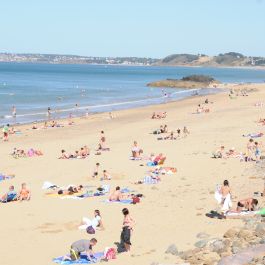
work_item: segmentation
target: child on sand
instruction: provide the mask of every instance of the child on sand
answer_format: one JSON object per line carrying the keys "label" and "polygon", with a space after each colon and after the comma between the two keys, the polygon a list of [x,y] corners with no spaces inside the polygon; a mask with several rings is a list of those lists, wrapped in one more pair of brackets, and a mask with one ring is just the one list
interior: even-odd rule
{"label": "child on sand", "polygon": [[111,175],[106,171],[108,170],[103,170],[103,178],[102,176],[101,180],[111,180],[112,179]]}
{"label": "child on sand", "polygon": [[19,193],[19,200],[22,201],[29,201],[31,198],[31,193],[29,189],[27,188],[26,183],[22,183],[22,185],[21,189]]}

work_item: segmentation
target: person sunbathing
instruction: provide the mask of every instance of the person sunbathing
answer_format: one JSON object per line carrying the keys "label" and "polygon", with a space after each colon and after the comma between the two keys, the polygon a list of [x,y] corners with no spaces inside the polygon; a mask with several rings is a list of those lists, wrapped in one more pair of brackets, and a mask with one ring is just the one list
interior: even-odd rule
{"label": "person sunbathing", "polygon": [[65,150],[61,150],[61,157],[60,155],[59,159],[68,159],[73,158],[73,155],[66,153],[66,151]]}
{"label": "person sunbathing", "polygon": [[226,152],[226,156],[229,157],[236,158],[240,158],[241,157],[241,153],[240,153],[234,150],[236,149],[234,147],[232,148],[228,150],[230,151]]}
{"label": "person sunbathing", "polygon": [[151,117],[151,119],[159,119],[166,118],[167,114],[167,112],[162,112],[158,113],[154,112],[153,113]]}
{"label": "person sunbathing", "polygon": [[119,186],[117,186],[114,191],[113,191],[109,197],[109,201],[120,201],[126,198],[128,198],[128,195],[122,194],[122,193]]}
{"label": "person sunbathing", "polygon": [[83,217],[82,221],[78,228],[80,229],[78,230],[86,230],[87,228],[91,226],[94,230],[95,231],[96,229],[100,230],[104,230],[104,228],[101,215],[99,210],[95,210],[94,213],[94,218],[92,219],[86,218],[88,217]]}
{"label": "person sunbathing", "polygon": [[72,185],[71,185],[66,188],[68,189],[59,189],[56,193],[59,195],[72,195],[76,193],[78,193],[83,190],[83,185],[76,186]]}
{"label": "person sunbathing", "polygon": [[[172,130],[171,132],[168,136],[164,137],[164,140],[175,140],[178,139],[174,136],[174,132]],[[160,139],[160,138],[159,137],[159,139]]]}
{"label": "person sunbathing", "polygon": [[262,135],[265,135],[261,132],[257,133],[253,133],[245,134],[241,135],[244,137],[257,138],[264,136]]}
{"label": "person sunbathing", "polygon": [[245,209],[245,210],[250,211],[254,211],[256,208],[258,204],[258,200],[253,198],[248,198],[246,199],[241,200],[237,203],[237,207],[236,211],[239,212],[240,212]]}
{"label": "person sunbathing", "polygon": [[23,183],[21,187],[21,190],[20,190],[18,199],[21,201],[26,200],[24,201],[29,201],[31,198],[31,193],[29,189],[27,188],[26,183]]}
{"label": "person sunbathing", "polygon": [[132,158],[135,159],[141,159],[141,155],[143,152],[143,151],[139,146],[138,148],[138,144],[137,141],[134,141],[132,149],[131,148],[132,154]]}
{"label": "person sunbathing", "polygon": [[18,158],[25,157],[27,156],[26,152],[22,149],[20,149],[14,148],[13,153],[11,154],[14,158]]}
{"label": "person sunbathing", "polygon": [[13,185],[9,187],[9,191],[5,194],[2,196],[0,201],[3,202],[9,202],[17,200],[17,191],[16,193],[15,189]]}

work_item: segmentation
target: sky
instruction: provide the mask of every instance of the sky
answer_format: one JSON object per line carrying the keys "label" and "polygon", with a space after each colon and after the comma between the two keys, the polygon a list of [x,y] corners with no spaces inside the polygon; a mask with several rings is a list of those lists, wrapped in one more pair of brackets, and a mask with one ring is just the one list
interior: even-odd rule
{"label": "sky", "polygon": [[211,55],[233,51],[252,56],[265,56],[265,0],[10,0],[6,1],[2,0],[0,7],[0,52],[25,53],[35,53],[70,54],[90,56],[131,56],[161,58],[171,54],[180,53],[190,53],[194,54],[201,53]]}

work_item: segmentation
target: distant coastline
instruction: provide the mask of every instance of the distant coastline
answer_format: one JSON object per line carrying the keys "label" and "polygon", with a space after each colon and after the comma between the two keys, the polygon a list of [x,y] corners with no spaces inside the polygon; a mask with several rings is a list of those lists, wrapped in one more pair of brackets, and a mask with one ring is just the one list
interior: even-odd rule
{"label": "distant coastline", "polygon": [[32,54],[10,53],[0,53],[0,62],[7,63],[25,63],[70,64],[106,65],[133,66],[153,66],[190,67],[203,67],[226,68],[237,68],[260,69],[265,69],[265,57],[246,56],[242,54],[234,52],[227,53],[221,54],[214,56],[210,56],[202,54],[172,54],[162,59],[145,57],[106,57],[86,56],[72,55],[50,54]]}

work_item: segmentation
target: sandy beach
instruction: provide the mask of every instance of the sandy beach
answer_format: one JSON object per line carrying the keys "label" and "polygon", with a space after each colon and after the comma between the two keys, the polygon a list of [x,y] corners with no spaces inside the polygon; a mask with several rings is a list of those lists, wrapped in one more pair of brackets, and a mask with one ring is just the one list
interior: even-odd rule
{"label": "sandy beach", "polygon": [[[264,128],[255,121],[265,117],[265,106],[258,107],[253,105],[265,97],[265,84],[254,85],[241,85],[240,88],[257,88],[257,91],[233,99],[229,98],[227,91],[214,95],[207,96],[212,104],[207,105],[210,109],[210,113],[194,114],[198,104],[203,102],[207,97],[195,97],[177,102],[115,112],[114,119],[110,119],[106,113],[96,114],[86,119],[75,118],[75,125],[62,128],[52,128],[44,130],[32,130],[30,125],[19,126],[23,134],[11,135],[8,142],[0,142],[0,172],[17,176],[13,179],[0,182],[0,195],[4,194],[12,183],[18,191],[22,182],[26,182],[32,191],[32,199],[28,202],[14,202],[1,205],[0,247],[1,265],[41,265],[54,264],[51,259],[68,254],[71,243],[82,238],[92,238],[86,233],[78,230],[78,226],[83,216],[92,217],[94,209],[100,209],[106,230],[96,232],[95,238],[99,239],[94,251],[101,251],[119,241],[123,218],[121,211],[127,205],[117,204],[107,204],[102,201],[108,197],[98,197],[81,200],[69,200],[46,196],[41,188],[45,180],[59,185],[80,184],[98,187],[103,184],[99,179],[92,179],[91,175],[97,162],[101,163],[101,170],[106,169],[112,174],[113,180],[103,182],[109,184],[113,190],[116,186],[127,187],[145,195],[139,204],[127,206],[136,222],[132,237],[132,249],[130,253],[120,255],[111,263],[119,265],[149,264],[156,262],[169,264],[176,262],[176,257],[164,253],[170,244],[174,244],[181,250],[191,249],[197,240],[196,235],[202,231],[214,237],[221,236],[228,228],[241,225],[241,220],[218,220],[206,218],[205,214],[217,206],[214,196],[215,187],[225,179],[229,179],[233,194],[234,208],[237,200],[252,196],[255,191],[263,192],[264,180],[248,173],[255,167],[255,162],[245,163],[236,158],[222,159],[211,159],[212,152],[224,145],[227,149],[234,148],[239,152],[245,152],[248,139],[242,134],[264,132]],[[144,177],[148,167],[142,165],[147,161],[130,161],[131,149],[134,140],[138,141],[139,145],[144,151],[144,155],[163,153],[167,158],[164,166],[177,167],[177,174],[163,176],[161,182],[156,185],[135,185],[131,183]],[[97,156],[93,152],[87,159],[59,160],[61,149],[73,152],[86,144],[93,151],[98,145],[101,130],[104,130],[110,151]],[[151,133],[162,124],[167,124],[170,131],[186,126],[191,131],[189,136],[175,140],[158,141],[156,136]],[[44,155],[40,157],[14,159],[10,154],[15,147],[25,149],[33,148],[42,150]],[[154,120],[150,118],[154,111],[158,112],[167,111],[167,119]],[[259,198],[261,205],[263,199]],[[238,88],[237,84],[232,88]]]}

